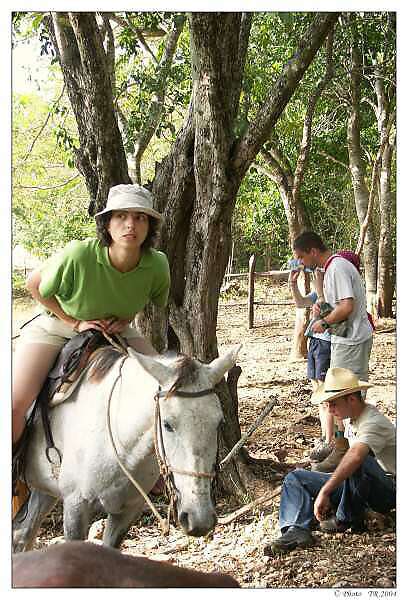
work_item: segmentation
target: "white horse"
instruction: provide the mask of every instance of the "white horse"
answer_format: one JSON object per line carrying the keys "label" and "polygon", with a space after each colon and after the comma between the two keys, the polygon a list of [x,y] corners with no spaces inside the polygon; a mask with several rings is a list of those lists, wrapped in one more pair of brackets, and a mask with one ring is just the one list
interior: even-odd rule
{"label": "white horse", "polygon": [[132,523],[141,513],[145,502],[119,466],[109,435],[109,424],[114,443],[121,460],[145,491],[151,490],[160,473],[154,446],[155,402],[159,402],[160,422],[157,426],[176,492],[178,521],[186,534],[196,536],[205,535],[215,527],[216,515],[211,490],[217,454],[217,431],[224,416],[214,387],[235,363],[239,348],[207,364],[182,356],[171,359],[162,356],[155,358],[138,354],[130,349],[127,359],[112,347],[102,351],[96,364],[70,398],[50,411],[50,421],[56,447],[60,450],[62,458],[58,470],[46,459],[45,440],[41,423],[36,419],[27,457],[26,479],[32,491],[27,507],[23,507],[13,521],[13,551],[30,550],[42,521],[59,499],[63,499],[64,536],[66,540],[86,540],[92,517],[100,510],[108,514],[102,543],[113,547],[118,546]]}

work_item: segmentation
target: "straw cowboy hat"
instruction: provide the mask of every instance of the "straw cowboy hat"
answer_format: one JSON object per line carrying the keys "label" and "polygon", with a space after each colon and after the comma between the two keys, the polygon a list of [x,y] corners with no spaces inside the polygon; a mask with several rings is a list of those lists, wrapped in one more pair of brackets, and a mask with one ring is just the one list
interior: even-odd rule
{"label": "straw cowboy hat", "polygon": [[326,375],[325,381],[320,384],[316,391],[311,395],[311,403],[316,405],[326,401],[329,401],[358,391],[365,390],[374,386],[366,382],[358,380],[354,373],[348,369],[335,367],[336,368],[329,368]]}
{"label": "straw cowboy hat", "polygon": [[106,207],[94,215],[95,217],[114,210],[132,210],[144,213],[159,220],[163,217],[160,213],[153,209],[153,195],[145,188],[136,184],[120,184],[112,187],[109,191]]}

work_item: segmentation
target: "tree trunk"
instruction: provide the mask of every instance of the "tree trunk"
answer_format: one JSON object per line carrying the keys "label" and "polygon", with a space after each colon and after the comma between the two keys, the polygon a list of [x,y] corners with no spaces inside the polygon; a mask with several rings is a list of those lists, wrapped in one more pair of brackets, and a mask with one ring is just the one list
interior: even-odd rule
{"label": "tree trunk", "polygon": [[392,317],[392,306],[395,284],[395,274],[393,254],[392,226],[394,211],[391,187],[391,177],[392,161],[395,138],[395,108],[393,104],[395,97],[395,86],[392,80],[386,85],[386,78],[381,67],[377,66],[375,70],[375,87],[377,103],[376,109],[377,127],[380,138],[380,146],[379,153],[381,161],[380,165],[379,192],[380,228],[378,258],[378,270],[376,316],[383,317]]}
{"label": "tree trunk", "polygon": [[[349,156],[349,166],[350,170],[357,216],[361,227],[364,222],[367,212],[369,200],[369,192],[365,178],[365,166],[362,157],[360,134],[360,91],[362,66],[360,53],[357,47],[353,46],[352,53],[351,92],[352,101],[347,126],[347,137]],[[372,312],[375,306],[377,278],[377,245],[371,218],[366,231],[363,249],[367,303],[368,311]]]}
{"label": "tree trunk", "polygon": [[[242,37],[245,22],[239,13],[218,15],[213,13],[194,13],[189,16],[191,37],[193,92],[188,114],[170,155],[159,165],[154,181],[153,192],[158,199],[158,207],[164,208],[165,224],[161,238],[161,245],[168,256],[172,275],[169,308],[170,325],[179,341],[181,351],[206,362],[217,356],[216,330],[219,293],[231,250],[231,222],[239,181],[231,177],[229,166],[230,154],[233,143],[233,124],[237,111],[246,44]],[[226,420],[220,442],[220,452],[224,455],[241,436],[237,411],[231,409],[231,399],[227,385],[223,382],[217,386]],[[244,488],[233,461],[221,473],[222,486],[231,493],[244,492]]]}
{"label": "tree trunk", "polygon": [[77,168],[84,177],[91,200],[90,210],[91,214],[105,207],[108,191],[112,185],[131,182],[128,172],[126,157],[113,105],[112,83],[110,75],[110,63],[104,49],[102,36],[99,30],[94,13],[71,13],[60,12],[51,14],[47,21],[48,29],[61,67],[69,98],[77,123],[80,145],[75,151]]}
{"label": "tree trunk", "polygon": [[395,286],[395,273],[393,257],[392,229],[393,201],[390,182],[393,148],[393,144],[388,144],[385,149],[383,154],[380,177],[380,228],[378,258],[377,308],[377,317],[393,317],[392,304]]}

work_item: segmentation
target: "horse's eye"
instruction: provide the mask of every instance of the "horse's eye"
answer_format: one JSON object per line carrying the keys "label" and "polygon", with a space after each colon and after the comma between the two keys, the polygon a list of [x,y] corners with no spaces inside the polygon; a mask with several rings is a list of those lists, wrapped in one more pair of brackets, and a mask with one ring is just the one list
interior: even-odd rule
{"label": "horse's eye", "polygon": [[164,421],[164,428],[169,432],[173,432],[174,430],[173,428],[168,421]]}

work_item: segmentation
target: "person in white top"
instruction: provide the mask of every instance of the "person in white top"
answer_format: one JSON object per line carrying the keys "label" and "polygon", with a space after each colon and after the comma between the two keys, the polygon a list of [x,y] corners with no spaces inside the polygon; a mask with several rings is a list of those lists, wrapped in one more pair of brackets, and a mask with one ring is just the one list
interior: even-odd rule
{"label": "person in white top", "polygon": [[[330,367],[338,367],[350,369],[359,379],[367,381],[368,377],[369,361],[372,345],[372,327],[368,319],[364,285],[357,267],[345,258],[330,251],[319,236],[315,232],[305,231],[294,240],[293,247],[295,255],[306,267],[313,268],[317,266],[325,270],[323,286],[324,298],[333,308],[330,314],[316,321],[312,327],[314,333],[322,333],[337,323],[346,322],[347,328],[345,336],[336,335],[332,331],[331,342],[331,352]],[[347,440],[344,436],[344,424],[337,419],[335,435],[335,447],[329,456],[320,462],[313,464],[313,469],[322,472],[332,472],[339,463],[349,446]]]}
{"label": "person in white top", "polygon": [[[323,333],[314,333],[312,330],[308,335],[307,376],[311,383],[313,393],[324,380],[327,370],[330,366],[331,336],[328,330]],[[289,285],[296,307],[299,308],[311,307],[319,301],[324,301],[323,290],[323,272],[320,268],[313,271],[312,280],[315,290],[305,295],[302,294],[298,286],[298,280],[301,270],[293,265],[290,271],[288,281]],[[331,453],[334,446],[334,428],[333,419],[324,406],[325,405],[319,405],[319,415],[321,427],[321,437],[317,442],[310,454],[310,460],[314,462],[321,462]],[[310,330],[311,323],[310,322],[307,330]]]}
{"label": "person in white top", "polygon": [[341,419],[350,419],[349,426],[353,435],[351,445],[332,474],[300,469],[295,469],[286,476],[282,485],[279,521],[282,535],[263,550],[266,555],[286,552],[298,547],[306,547],[314,544],[314,539],[310,531],[315,519],[319,522],[321,530],[327,533],[336,533],[343,532],[350,528],[355,532],[364,531],[364,515],[367,508],[384,514],[395,508],[396,502],[395,476],[396,472],[396,434],[394,424],[374,407],[366,403],[361,393],[372,385],[358,379],[349,369],[329,368],[324,382],[312,396],[312,404],[326,403],[331,414]]}

